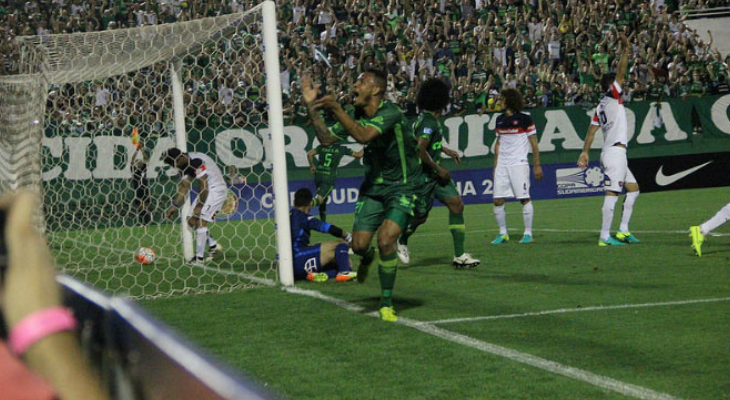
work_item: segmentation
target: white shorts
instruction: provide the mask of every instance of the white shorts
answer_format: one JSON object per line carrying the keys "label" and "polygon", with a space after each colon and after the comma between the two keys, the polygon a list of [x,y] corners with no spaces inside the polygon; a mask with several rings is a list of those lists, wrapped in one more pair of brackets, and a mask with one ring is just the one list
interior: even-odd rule
{"label": "white shorts", "polygon": [[519,200],[530,198],[529,189],[530,191],[530,167],[527,163],[522,165],[518,165],[506,167],[502,166],[497,166],[494,175],[494,193],[493,198],[503,198],[514,197]]}
{"label": "white shorts", "polygon": [[[201,219],[208,222],[214,222],[216,214],[217,214],[225,203],[227,198],[227,190],[224,186],[223,188],[213,188],[209,189],[209,192],[200,214]],[[194,210],[196,205],[200,203],[197,200],[196,203],[191,210],[191,214]]]}
{"label": "white shorts", "polygon": [[605,190],[619,193],[623,191],[625,183],[637,183],[636,179],[628,167],[628,163],[625,148],[617,146],[613,146],[603,149],[601,155],[601,163],[604,170],[605,179],[604,184]]}

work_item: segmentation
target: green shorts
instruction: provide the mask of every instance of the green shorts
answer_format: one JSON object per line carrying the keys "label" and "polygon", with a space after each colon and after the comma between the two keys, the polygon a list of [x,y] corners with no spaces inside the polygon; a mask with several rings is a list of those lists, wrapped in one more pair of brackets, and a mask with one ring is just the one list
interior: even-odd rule
{"label": "green shorts", "polygon": [[361,187],[355,211],[354,225],[353,230],[375,232],[381,225],[385,218],[391,220],[404,229],[413,213],[416,199],[415,188],[410,184],[373,185],[366,182]]}
{"label": "green shorts", "polygon": [[436,199],[445,204],[445,200],[455,196],[459,196],[459,193],[452,178],[446,185],[439,185],[434,179],[427,182],[417,189],[417,198],[414,210],[414,217],[426,217],[433,206],[434,200]]}
{"label": "green shorts", "polygon": [[332,191],[334,187],[335,179],[330,175],[315,173],[315,183],[317,190],[315,194],[321,196],[324,200],[329,196]]}

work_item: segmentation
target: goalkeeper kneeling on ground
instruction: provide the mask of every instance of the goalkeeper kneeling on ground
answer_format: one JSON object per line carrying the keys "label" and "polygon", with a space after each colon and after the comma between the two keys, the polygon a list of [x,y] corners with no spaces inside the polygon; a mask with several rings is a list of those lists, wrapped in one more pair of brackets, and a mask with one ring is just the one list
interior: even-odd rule
{"label": "goalkeeper kneeling on ground", "polygon": [[[349,257],[349,245],[352,241],[352,235],[329,223],[323,222],[309,214],[312,207],[312,192],[306,188],[300,188],[295,192],[294,205],[290,213],[294,275],[295,280],[301,280],[305,279],[321,283],[333,277],[337,282],[344,282],[356,278],[356,272],[352,272]],[[311,230],[327,233],[344,240],[325,242],[309,246]]]}

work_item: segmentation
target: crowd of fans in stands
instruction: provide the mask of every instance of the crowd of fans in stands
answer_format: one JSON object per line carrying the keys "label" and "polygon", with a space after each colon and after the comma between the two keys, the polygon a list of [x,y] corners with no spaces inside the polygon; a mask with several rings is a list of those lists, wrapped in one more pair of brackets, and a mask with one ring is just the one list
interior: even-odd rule
{"label": "crowd of fans in stands", "polygon": [[[458,115],[495,111],[496,97],[502,88],[513,87],[523,92],[528,108],[579,105],[590,108],[601,98],[600,75],[615,69],[618,33],[624,31],[634,46],[625,91],[625,102],[726,93],[730,60],[712,48],[712,37],[705,43],[696,32],[682,23],[678,10],[728,6],[730,2],[719,0],[557,0],[429,0],[414,2],[402,0],[295,0],[278,2],[279,39],[287,123],[307,123],[306,112],[299,103],[298,78],[304,70],[312,70],[326,90],[337,94],[342,101],[349,104],[353,85],[360,72],[372,66],[389,71],[390,98],[411,115],[416,114],[415,93],[419,83],[432,76],[440,76],[452,86],[453,100],[448,113]],[[35,0],[24,2],[9,0],[0,8],[0,55],[0,74],[18,73],[18,57],[13,36],[110,30],[190,20],[251,9],[259,0],[182,1],[178,0]],[[261,56],[247,54],[245,60],[198,59],[186,65],[188,115],[198,116],[197,124],[212,124],[210,118],[237,124],[250,122],[264,111],[263,74],[243,76],[243,71],[261,62]],[[152,72],[85,86],[69,95],[61,87],[51,101],[66,102],[50,109],[69,110],[78,102],[89,103],[92,123],[113,124],[113,116],[102,111],[112,101],[119,108],[138,109],[138,118],[161,129],[164,122],[170,120],[166,106],[144,92],[153,86],[167,90],[166,77]],[[71,112],[60,112],[58,119],[75,119]]]}

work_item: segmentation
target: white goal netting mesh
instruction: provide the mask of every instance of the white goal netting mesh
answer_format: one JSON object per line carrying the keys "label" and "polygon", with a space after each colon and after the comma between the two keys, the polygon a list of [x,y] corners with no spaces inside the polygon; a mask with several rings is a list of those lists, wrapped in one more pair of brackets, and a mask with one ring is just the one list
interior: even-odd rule
{"label": "white goal netting mesh", "polygon": [[[2,191],[24,186],[41,187],[44,199],[45,230],[61,270],[107,291],[139,297],[226,291],[272,283],[277,281],[275,229],[267,121],[261,6],[247,12],[179,23],[91,33],[20,38],[27,72],[39,74],[0,80],[0,91],[3,120],[0,165]],[[228,186],[228,198],[216,222],[208,227],[224,251],[201,267],[184,263],[180,216],[170,222],[164,217],[180,178],[160,160],[163,152],[176,145],[171,68],[175,68],[181,78],[188,150],[208,154],[224,173]],[[148,266],[136,262],[134,253],[142,246],[156,251],[156,261]],[[30,157],[20,157],[12,153],[25,148]],[[23,169],[28,176],[21,182],[15,174]]]}

